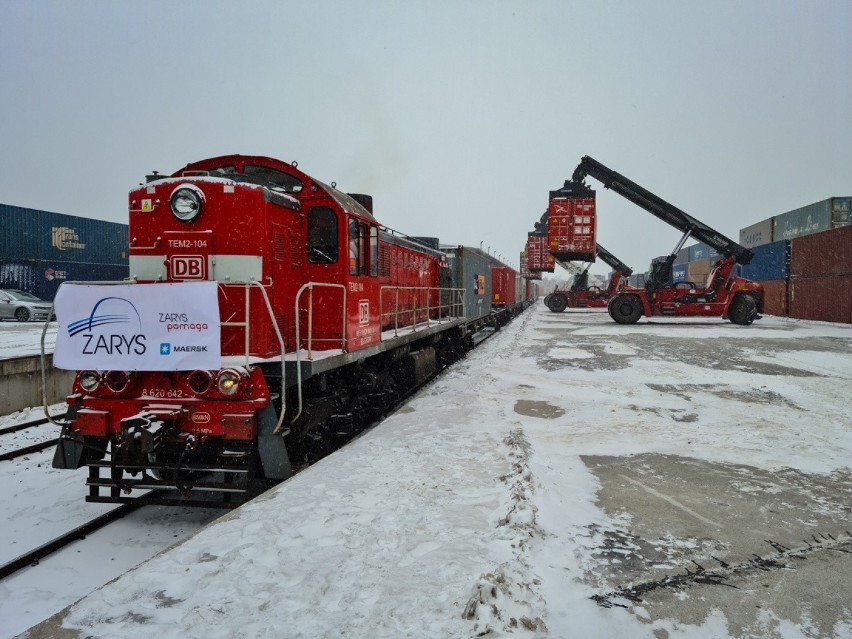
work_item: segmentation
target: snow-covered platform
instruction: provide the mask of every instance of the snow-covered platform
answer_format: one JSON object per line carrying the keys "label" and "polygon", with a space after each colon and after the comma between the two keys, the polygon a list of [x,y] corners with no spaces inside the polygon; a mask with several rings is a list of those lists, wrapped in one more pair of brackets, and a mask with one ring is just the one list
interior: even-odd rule
{"label": "snow-covered platform", "polygon": [[852,327],[766,317],[748,328],[717,320],[643,320],[635,326],[618,326],[602,311],[570,311],[556,315],[539,303],[435,381],[390,418],[342,450],[97,591],[28,632],[27,637],[299,637],[416,638],[471,637],[852,637],[852,525],[852,403]]}

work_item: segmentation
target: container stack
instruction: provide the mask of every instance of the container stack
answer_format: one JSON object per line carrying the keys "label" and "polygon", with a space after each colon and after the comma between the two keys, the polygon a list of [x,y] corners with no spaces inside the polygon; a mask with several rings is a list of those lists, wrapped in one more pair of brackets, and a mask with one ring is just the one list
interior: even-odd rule
{"label": "container stack", "polygon": [[789,287],[790,317],[824,321],[852,323],[852,225],[797,238],[791,241],[791,254]]}
{"label": "container stack", "polygon": [[741,229],[739,243],[755,252],[751,263],[742,267],[741,274],[744,278],[761,282],[765,289],[764,312],[768,314],[815,320],[852,323],[852,230],[850,214],[852,207],[852,197],[833,197],[825,200],[778,215]]}
{"label": "container stack", "polygon": [[8,205],[0,203],[0,225],[3,229],[0,239],[0,288],[20,289],[49,301],[53,299],[63,281],[113,281],[126,279],[128,275],[128,225]]}

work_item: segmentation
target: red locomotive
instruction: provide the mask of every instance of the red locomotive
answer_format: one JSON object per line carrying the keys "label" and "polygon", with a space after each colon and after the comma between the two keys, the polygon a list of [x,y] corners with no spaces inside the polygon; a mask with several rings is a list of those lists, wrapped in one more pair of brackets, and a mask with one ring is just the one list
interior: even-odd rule
{"label": "red locomotive", "polygon": [[[138,287],[189,282],[217,282],[222,361],[220,370],[80,370],[75,380],[65,427],[53,461],[56,468],[90,467],[88,501],[139,501],[170,504],[205,498],[228,505],[241,503],[266,485],[285,479],[299,466],[323,456],[397,404],[398,399],[464,353],[472,342],[469,331],[484,320],[466,313],[465,293],[477,276],[455,284],[444,252],[382,227],[373,216],[370,196],[347,194],[300,171],[295,165],[265,157],[229,155],[191,163],[169,176],[155,174],[129,195],[130,275]],[[181,488],[185,499],[169,498],[154,489]],[[94,311],[76,330],[95,330]],[[156,491],[144,497],[130,497],[148,489]]]}

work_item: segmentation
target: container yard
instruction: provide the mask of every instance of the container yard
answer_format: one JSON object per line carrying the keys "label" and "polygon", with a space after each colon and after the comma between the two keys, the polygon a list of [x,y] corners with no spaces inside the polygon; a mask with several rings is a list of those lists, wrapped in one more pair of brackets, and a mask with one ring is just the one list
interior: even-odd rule
{"label": "container yard", "polygon": [[25,291],[45,300],[53,300],[60,285],[66,281],[116,281],[128,278],[128,228],[126,224],[103,221],[4,204],[0,204],[0,225],[3,229],[0,239],[0,287]]}

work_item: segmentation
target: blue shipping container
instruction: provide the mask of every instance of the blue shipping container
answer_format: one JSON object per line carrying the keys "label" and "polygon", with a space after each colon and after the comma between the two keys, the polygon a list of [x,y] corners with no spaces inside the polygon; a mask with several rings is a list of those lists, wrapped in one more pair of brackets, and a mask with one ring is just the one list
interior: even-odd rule
{"label": "blue shipping container", "polygon": [[0,288],[10,288],[23,290],[45,300],[52,301],[60,285],[66,281],[120,281],[129,278],[129,268],[127,264],[99,264],[66,262],[39,260],[12,260],[0,259]]}
{"label": "blue shipping container", "polygon": [[695,262],[703,260],[710,259],[715,262],[720,257],[717,251],[704,243],[698,243],[689,247],[689,255],[688,262]]}
{"label": "blue shipping container", "polygon": [[8,205],[0,203],[0,227],[4,230],[0,235],[0,260],[52,260],[65,262],[111,264],[126,264],[128,259],[128,225]]}
{"label": "blue shipping container", "polygon": [[743,265],[741,271],[741,277],[755,281],[788,279],[790,271],[790,240],[782,240],[773,243],[752,247],[754,256],[748,265]]}
{"label": "blue shipping container", "polygon": [[674,264],[673,267],[672,276],[674,282],[682,281],[686,281],[687,277],[688,269],[687,264]]}

